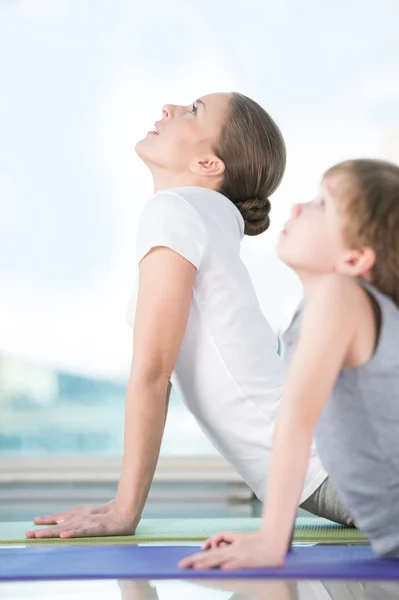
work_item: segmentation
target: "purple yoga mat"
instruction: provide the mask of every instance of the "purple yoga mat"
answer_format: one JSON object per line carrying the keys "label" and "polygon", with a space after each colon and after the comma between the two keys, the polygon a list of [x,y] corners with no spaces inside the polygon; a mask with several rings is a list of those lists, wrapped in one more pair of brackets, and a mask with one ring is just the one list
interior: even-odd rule
{"label": "purple yoga mat", "polygon": [[218,570],[200,571],[178,569],[176,565],[179,560],[199,550],[197,547],[171,546],[48,546],[44,547],[14,547],[0,550],[0,580],[93,579],[109,578],[116,579],[157,579],[208,578],[287,578],[326,579],[399,580],[399,560],[378,560],[368,546],[323,546],[297,547],[288,555],[286,567],[279,569],[258,569],[227,572]]}

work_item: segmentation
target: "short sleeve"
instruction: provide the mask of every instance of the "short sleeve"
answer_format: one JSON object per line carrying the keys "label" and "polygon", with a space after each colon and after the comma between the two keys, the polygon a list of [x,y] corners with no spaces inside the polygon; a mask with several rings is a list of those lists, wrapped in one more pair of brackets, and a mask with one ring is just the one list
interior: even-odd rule
{"label": "short sleeve", "polygon": [[140,219],[138,229],[136,255],[138,264],[152,248],[163,246],[171,249],[182,256],[199,269],[208,244],[208,237],[205,225],[202,219],[195,209],[183,198],[176,194],[169,192],[160,192],[151,198],[145,206]]}

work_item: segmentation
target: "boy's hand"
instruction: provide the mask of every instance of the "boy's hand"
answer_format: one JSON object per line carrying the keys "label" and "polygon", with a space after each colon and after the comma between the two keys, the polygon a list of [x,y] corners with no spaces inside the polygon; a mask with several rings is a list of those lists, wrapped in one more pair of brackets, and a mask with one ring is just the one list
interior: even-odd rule
{"label": "boy's hand", "polygon": [[181,561],[178,566],[181,568],[191,568],[199,570],[218,568],[225,570],[230,570],[248,568],[273,567],[282,567],[284,564],[284,556],[276,556],[272,549],[268,548],[265,540],[260,533],[250,534],[238,534],[231,532],[224,532],[211,538],[205,543],[203,552],[191,556]]}
{"label": "boy's hand", "polygon": [[238,541],[243,538],[247,538],[249,534],[245,534],[228,531],[223,531],[209,538],[203,545],[202,550],[205,551],[218,548],[229,545],[233,543]]}

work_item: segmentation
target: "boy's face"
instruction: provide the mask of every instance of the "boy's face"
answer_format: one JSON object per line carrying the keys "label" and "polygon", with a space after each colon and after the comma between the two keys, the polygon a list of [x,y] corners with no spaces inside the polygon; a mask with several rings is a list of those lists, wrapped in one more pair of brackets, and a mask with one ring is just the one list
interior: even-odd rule
{"label": "boy's face", "polygon": [[309,203],[293,205],[291,217],[280,236],[277,248],[278,256],[301,277],[305,276],[317,276],[340,271],[340,266],[344,264],[348,249],[344,242],[342,230],[342,214],[339,214],[337,196],[342,197],[342,193],[346,185],[342,174],[329,175],[322,183],[317,198]]}

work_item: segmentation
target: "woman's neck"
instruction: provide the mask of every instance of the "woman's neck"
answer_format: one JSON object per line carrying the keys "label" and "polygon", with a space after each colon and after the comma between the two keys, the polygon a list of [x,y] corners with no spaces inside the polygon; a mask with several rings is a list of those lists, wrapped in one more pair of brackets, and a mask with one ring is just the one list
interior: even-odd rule
{"label": "woman's neck", "polygon": [[175,173],[164,171],[155,171],[151,169],[154,185],[154,193],[171,188],[182,187],[202,187],[210,189],[214,189],[213,181],[208,180],[208,178],[199,176],[199,175],[191,172]]}

